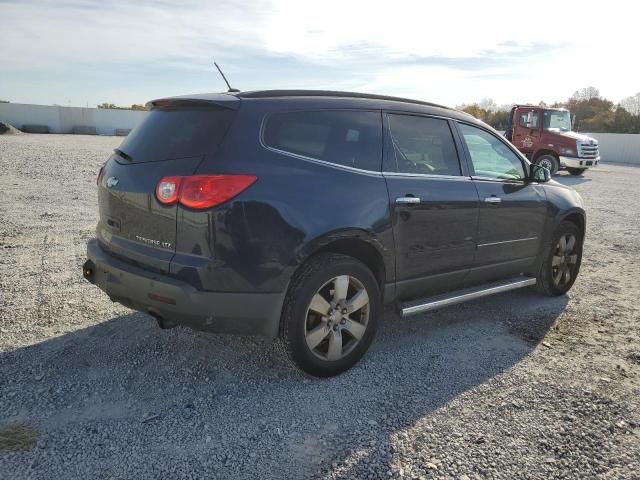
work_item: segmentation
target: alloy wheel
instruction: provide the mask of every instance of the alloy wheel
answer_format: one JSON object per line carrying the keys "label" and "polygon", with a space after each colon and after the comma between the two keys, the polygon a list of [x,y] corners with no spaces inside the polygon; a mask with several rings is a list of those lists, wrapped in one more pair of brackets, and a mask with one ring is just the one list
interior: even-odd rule
{"label": "alloy wheel", "polygon": [[552,277],[554,284],[558,287],[563,287],[570,283],[574,276],[575,268],[578,261],[578,244],[575,234],[568,233],[561,236],[556,245],[554,254],[552,258]]}
{"label": "alloy wheel", "polygon": [[349,354],[353,350],[363,337],[367,328],[370,313],[369,296],[365,287],[357,278],[347,275],[341,275],[330,280],[321,287],[312,298],[306,314],[305,323],[305,338],[308,347],[315,356],[326,361],[337,361]]}
{"label": "alloy wheel", "polygon": [[543,167],[548,169],[551,172],[553,169],[553,163],[548,159],[542,159],[539,163],[539,165]]}

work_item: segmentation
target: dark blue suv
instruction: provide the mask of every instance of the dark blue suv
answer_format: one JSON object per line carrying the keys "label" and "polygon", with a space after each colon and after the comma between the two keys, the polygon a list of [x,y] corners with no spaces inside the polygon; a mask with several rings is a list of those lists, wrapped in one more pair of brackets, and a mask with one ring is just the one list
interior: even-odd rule
{"label": "dark blue suv", "polygon": [[309,375],[332,376],[349,368],[363,356],[374,336],[384,304],[394,303],[405,316],[490,294],[532,285],[551,295],[563,295],[574,283],[580,266],[586,218],[578,193],[549,179],[549,171],[529,163],[512,145],[484,123],[464,113],[428,103],[399,98],[340,92],[310,91],[261,91],[253,92],[194,95],[152,101],[147,118],[117,148],[98,174],[100,219],[95,238],[90,241],[83,275],[120,303],[154,316],[162,328],[185,324],[199,330],[280,337],[293,361]]}

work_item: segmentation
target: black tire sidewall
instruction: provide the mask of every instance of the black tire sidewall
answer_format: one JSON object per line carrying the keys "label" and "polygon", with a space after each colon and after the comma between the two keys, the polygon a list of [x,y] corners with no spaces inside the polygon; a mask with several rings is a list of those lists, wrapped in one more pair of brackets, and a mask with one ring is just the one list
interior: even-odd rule
{"label": "black tire sidewall", "polygon": [[[365,354],[375,335],[381,310],[381,302],[380,291],[376,279],[368,268],[358,260],[342,255],[323,255],[319,258],[311,260],[314,264],[293,281],[299,283],[291,288],[287,298],[283,321],[284,325],[284,339],[287,344],[289,353],[293,360],[302,370],[311,375],[321,377],[334,376],[352,367]],[[312,298],[324,284],[333,278],[342,275],[349,275],[359,280],[368,292],[370,313],[364,336],[351,352],[339,360],[331,362],[316,357],[307,346],[305,335],[307,310]]]}
{"label": "black tire sidewall", "polygon": [[550,160],[553,166],[550,172],[551,175],[555,175],[558,171],[560,167],[560,165],[558,159],[552,155],[548,154],[547,155],[543,155],[537,158],[535,163],[539,165],[542,160],[546,159]]}
{"label": "black tire sidewall", "polygon": [[[581,264],[583,249],[583,235],[579,228],[573,222],[563,221],[558,226],[554,232],[551,244],[548,248],[545,256],[540,279],[541,286],[545,293],[554,296],[562,295],[571,289],[578,276]],[[577,253],[578,257],[576,265],[570,281],[567,285],[560,287],[556,286],[553,280],[552,258],[555,252],[555,248],[561,236],[570,233],[575,235],[578,246]]]}

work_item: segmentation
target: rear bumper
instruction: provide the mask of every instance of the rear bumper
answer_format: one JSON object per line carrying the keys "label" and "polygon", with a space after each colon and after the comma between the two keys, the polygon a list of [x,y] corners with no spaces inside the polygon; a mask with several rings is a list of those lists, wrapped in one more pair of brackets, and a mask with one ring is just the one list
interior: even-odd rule
{"label": "rear bumper", "polygon": [[598,166],[600,160],[600,156],[594,159],[590,159],[570,157],[559,156],[560,165],[563,167],[569,168],[584,169],[593,167]]}
{"label": "rear bumper", "polygon": [[111,299],[131,308],[160,318],[169,322],[211,332],[258,335],[274,338],[278,336],[281,310],[286,292],[278,293],[234,293],[201,291],[181,281],[165,275],[145,270],[117,259],[101,248],[96,239],[91,239],[87,245],[87,260],[83,267],[83,274],[86,279],[109,295]]}

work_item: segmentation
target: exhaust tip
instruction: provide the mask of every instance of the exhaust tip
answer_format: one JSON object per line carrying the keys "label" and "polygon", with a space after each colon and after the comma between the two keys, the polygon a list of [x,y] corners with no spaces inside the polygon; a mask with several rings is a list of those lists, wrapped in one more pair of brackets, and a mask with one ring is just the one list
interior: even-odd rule
{"label": "exhaust tip", "polygon": [[177,326],[177,324],[171,321],[166,319],[160,315],[160,314],[155,311],[150,309],[148,312],[152,317],[154,317],[160,329],[168,329],[173,328]]}
{"label": "exhaust tip", "polygon": [[91,282],[94,274],[94,270],[95,266],[91,260],[88,260],[84,263],[83,268],[83,277],[87,280]]}

